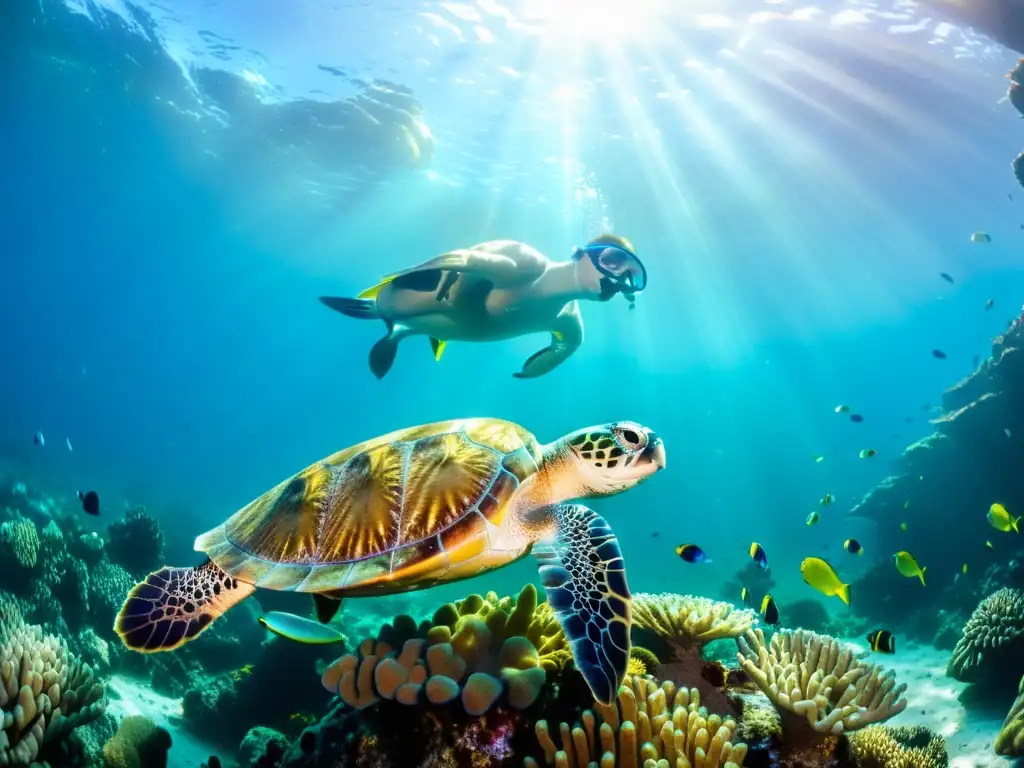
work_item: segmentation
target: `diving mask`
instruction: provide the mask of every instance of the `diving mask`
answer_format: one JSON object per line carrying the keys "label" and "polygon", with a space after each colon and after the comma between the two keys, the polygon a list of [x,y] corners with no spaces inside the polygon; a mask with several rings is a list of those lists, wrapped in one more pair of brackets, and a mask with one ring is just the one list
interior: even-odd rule
{"label": "diving mask", "polygon": [[576,248],[572,257],[579,259],[586,256],[602,276],[606,278],[632,303],[635,293],[645,290],[647,282],[647,271],[635,253],[616,245],[608,244],[595,244]]}

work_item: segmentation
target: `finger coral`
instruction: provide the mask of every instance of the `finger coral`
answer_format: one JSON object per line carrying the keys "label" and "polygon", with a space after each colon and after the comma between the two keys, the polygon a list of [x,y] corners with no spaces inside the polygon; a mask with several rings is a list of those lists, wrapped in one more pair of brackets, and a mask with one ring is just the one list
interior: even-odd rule
{"label": "finger coral", "polygon": [[[1024,661],[1024,593],[1016,589],[1003,588],[981,601],[969,619],[947,665],[947,675],[963,682],[979,682],[987,675],[1000,673],[1009,666],[1008,660]],[[1019,663],[1012,667],[1019,670]]]}
{"label": "finger coral", "polygon": [[997,754],[1010,757],[1024,756],[1024,677],[1022,677],[1018,690],[1018,696],[1009,711],[995,740],[994,747]]}
{"label": "finger coral", "polygon": [[748,632],[738,640],[740,651],[737,656],[743,670],[777,708],[783,721],[783,737],[786,742],[817,741],[886,720],[904,710],[907,701],[901,698],[907,685],[896,685],[894,672],[855,659],[852,650],[831,637],[802,630],[776,632],[768,645],[760,629]]}
{"label": "finger coral", "polygon": [[850,750],[858,768],[947,768],[949,761],[944,739],[922,726],[903,727],[873,726],[851,734],[849,738]]}
{"label": "finger coral", "polygon": [[[417,626],[409,617],[400,617],[382,630],[378,638],[364,640],[355,653],[347,654],[328,666],[321,677],[324,686],[354,708],[363,709],[383,698],[414,706],[424,700],[434,704],[446,704],[459,697],[466,712],[474,716],[484,713],[504,694],[512,707],[523,710],[535,701],[547,679],[543,661],[530,635],[541,641],[550,640],[544,620],[536,621],[537,593],[534,585],[527,585],[516,599],[474,595],[456,604],[447,604],[435,613],[433,622]],[[391,644],[401,640],[399,649]]]}
{"label": "finger coral", "polygon": [[25,625],[13,601],[4,601],[0,607],[0,744],[0,765],[26,766],[44,758],[48,749],[57,747],[75,728],[98,718],[104,712],[105,704],[103,685],[94,681],[91,669],[69,652],[63,640],[43,633],[40,627]]}
{"label": "finger coral", "polygon": [[[618,692],[618,702],[609,706],[595,704],[596,711],[584,710],[580,722],[572,727],[562,722],[554,734],[545,719],[537,723],[536,732],[546,765],[561,768],[598,765],[602,768],[634,768],[647,765],[668,766],[672,768],[740,768],[747,753],[747,745],[734,742],[737,724],[733,719],[710,713],[700,705],[700,695],[696,689],[677,688],[670,680],[657,684],[651,676],[627,676]],[[524,768],[538,768],[538,762],[532,758],[525,758]]]}

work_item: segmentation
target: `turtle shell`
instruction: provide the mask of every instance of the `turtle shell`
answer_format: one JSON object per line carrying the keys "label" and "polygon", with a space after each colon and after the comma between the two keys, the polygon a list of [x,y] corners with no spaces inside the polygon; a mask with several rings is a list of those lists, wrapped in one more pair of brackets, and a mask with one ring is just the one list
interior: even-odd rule
{"label": "turtle shell", "polygon": [[308,467],[243,507],[220,526],[198,537],[194,545],[230,576],[259,587],[280,590],[377,594],[418,589],[440,581],[464,578],[518,558],[526,549],[491,548],[491,534],[502,522],[510,499],[523,480],[537,470],[543,452],[533,435],[514,423],[495,419],[470,419],[436,423],[393,432],[346,449]]}

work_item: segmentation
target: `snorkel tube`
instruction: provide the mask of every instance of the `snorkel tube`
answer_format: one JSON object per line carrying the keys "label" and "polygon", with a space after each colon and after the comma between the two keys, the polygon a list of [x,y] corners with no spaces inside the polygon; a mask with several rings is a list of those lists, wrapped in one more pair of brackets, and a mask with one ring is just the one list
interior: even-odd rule
{"label": "snorkel tube", "polygon": [[601,294],[598,300],[607,301],[617,293],[621,293],[630,305],[631,310],[635,305],[635,295],[645,289],[647,284],[647,271],[629,242],[623,238],[613,235],[603,235],[592,240],[584,247],[574,247],[572,258],[577,261],[587,257],[601,276]]}

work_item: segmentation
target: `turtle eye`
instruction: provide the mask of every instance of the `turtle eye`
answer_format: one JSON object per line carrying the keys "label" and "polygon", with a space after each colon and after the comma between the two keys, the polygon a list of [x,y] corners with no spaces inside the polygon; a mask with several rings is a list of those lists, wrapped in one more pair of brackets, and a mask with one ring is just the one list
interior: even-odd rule
{"label": "turtle eye", "polygon": [[641,450],[645,447],[647,440],[646,435],[640,430],[635,429],[630,426],[617,426],[614,430],[615,437],[622,447],[629,452],[635,452]]}

